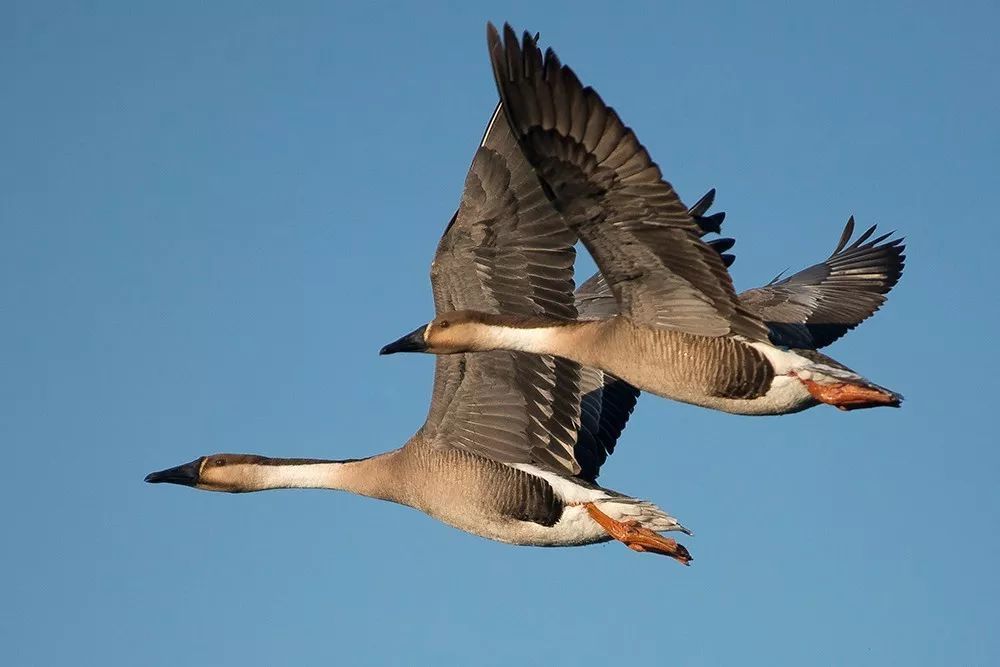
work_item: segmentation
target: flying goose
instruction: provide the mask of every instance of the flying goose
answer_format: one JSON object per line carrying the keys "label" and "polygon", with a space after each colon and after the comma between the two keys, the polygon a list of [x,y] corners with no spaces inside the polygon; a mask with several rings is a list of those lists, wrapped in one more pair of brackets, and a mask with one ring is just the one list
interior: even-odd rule
{"label": "flying goose", "polygon": [[850,247],[842,247],[821,267],[737,297],[723,256],[700,238],[704,233],[633,133],[591,87],[584,88],[570,67],[563,66],[551,48],[543,55],[528,32],[520,43],[508,24],[503,39],[489,23],[488,42],[493,71],[509,124],[543,185],[545,193],[594,258],[618,306],[616,315],[589,321],[556,316],[455,308],[384,348],[381,352],[420,351],[443,354],[504,349],[553,355],[604,370],[642,390],[684,402],[733,413],[758,415],[794,413],[823,402],[847,409],[900,405],[902,396],[870,382],[844,366],[808,348],[829,342],[874,312],[903,269],[900,239],[878,246],[886,237],[865,244],[874,229]]}
{"label": "flying goose", "polygon": [[[430,411],[423,426],[399,449],[364,459],[336,460],[272,458],[248,454],[214,454],[146,476],[147,483],[174,483],[212,491],[247,492],[283,488],[337,489],[411,506],[459,529],[494,540],[520,545],[571,546],[618,540],[634,550],[665,554],[687,565],[692,560],[686,548],[659,532],[688,530],[654,504],[599,487],[596,477],[630,416],[638,391],[596,369],[583,369],[574,362],[543,355],[498,351],[437,357]],[[459,208],[441,238],[430,272],[436,310],[475,309],[480,312],[572,320],[578,315],[573,294],[574,236],[543,193],[503,115],[495,112],[470,168]]]}

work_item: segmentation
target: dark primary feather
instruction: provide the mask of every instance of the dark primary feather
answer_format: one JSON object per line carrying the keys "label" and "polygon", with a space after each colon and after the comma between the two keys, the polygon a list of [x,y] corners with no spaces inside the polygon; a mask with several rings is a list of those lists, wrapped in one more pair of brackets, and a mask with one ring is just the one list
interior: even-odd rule
{"label": "dark primary feather", "polygon": [[903,238],[888,240],[892,233],[872,238],[877,226],[870,227],[848,246],[854,231],[854,220],[851,216],[834,251],[829,258],[782,280],[776,279],[764,287],[748,290],[740,295],[740,299],[763,319],[770,329],[770,339],[775,344],[789,347],[818,349],[832,343],[876,312],[885,301],[886,295],[900,279],[905,263]]}
{"label": "dark primary feather", "polygon": [[725,212],[720,212],[710,215],[705,215],[714,203],[716,192],[715,188],[712,188],[693,205],[688,210],[688,214],[694,221],[699,228],[702,235],[709,233],[721,233],[721,226],[725,219]]}
{"label": "dark primary feather", "polygon": [[488,26],[488,42],[495,78],[510,124],[553,203],[593,256],[620,304],[620,311],[637,322],[710,337],[736,333],[763,340],[768,330],[737,298],[724,263],[718,252],[699,238],[704,234],[636,137],[591,87],[584,88],[570,68],[563,66],[550,49],[544,57],[528,33],[520,43],[511,28],[505,25],[503,41],[492,24]]}
{"label": "dark primary feather", "polygon": [[[891,233],[871,239],[877,227],[871,227],[848,246],[854,230],[853,217],[848,222],[832,255],[826,260],[782,280],[778,276],[765,286],[745,291],[739,295],[747,307],[757,313],[770,329],[770,339],[774,344],[799,349],[818,349],[830,344],[858,325],[877,311],[900,278],[905,265],[905,246],[902,238],[887,240]],[[580,317],[587,319],[604,319],[618,314],[618,305],[613,293],[600,273],[595,273],[577,289],[576,298]],[[721,254],[728,267],[736,259],[733,255],[726,253],[735,243],[734,239],[724,238],[708,242]]]}

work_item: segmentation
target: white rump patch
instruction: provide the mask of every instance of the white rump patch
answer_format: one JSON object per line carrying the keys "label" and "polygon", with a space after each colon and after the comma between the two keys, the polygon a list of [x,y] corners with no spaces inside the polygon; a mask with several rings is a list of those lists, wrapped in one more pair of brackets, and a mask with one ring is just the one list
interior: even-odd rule
{"label": "white rump patch", "polygon": [[539,478],[543,479],[550,484],[557,496],[564,502],[569,504],[592,502],[610,497],[607,493],[600,489],[591,488],[574,482],[567,478],[530,464],[506,464],[513,468],[520,470]]}
{"label": "white rump patch", "polygon": [[770,344],[757,341],[745,341],[752,347],[761,352],[772,365],[777,375],[786,375],[810,365],[811,363],[808,359],[792,352],[780,349]]}

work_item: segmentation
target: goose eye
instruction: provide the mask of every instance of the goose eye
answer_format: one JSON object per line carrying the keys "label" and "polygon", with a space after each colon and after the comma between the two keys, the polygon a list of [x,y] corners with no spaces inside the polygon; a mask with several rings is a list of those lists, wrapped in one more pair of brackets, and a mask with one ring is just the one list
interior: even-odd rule
{"label": "goose eye", "polygon": [[448,328],[449,324],[448,320],[443,320],[438,323],[437,327],[441,329],[443,329]]}
{"label": "goose eye", "polygon": [[217,467],[224,466],[225,464],[225,460],[220,458],[221,459],[216,459],[213,461],[213,465]]}

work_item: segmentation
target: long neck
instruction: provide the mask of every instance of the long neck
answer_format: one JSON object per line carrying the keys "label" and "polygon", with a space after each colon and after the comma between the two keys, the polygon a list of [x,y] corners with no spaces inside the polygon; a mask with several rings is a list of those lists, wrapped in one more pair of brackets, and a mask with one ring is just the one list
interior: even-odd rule
{"label": "long neck", "polygon": [[366,459],[341,461],[328,461],[305,459],[269,459],[253,466],[253,490],[263,490],[287,488],[311,488],[341,490],[360,495],[388,500],[399,500],[400,485],[395,463],[398,450]]}
{"label": "long neck", "polygon": [[514,324],[502,323],[478,323],[475,347],[480,350],[508,350],[561,356],[576,360],[582,338],[586,337],[588,327],[597,323],[572,321],[566,322],[555,320],[539,320]]}

